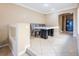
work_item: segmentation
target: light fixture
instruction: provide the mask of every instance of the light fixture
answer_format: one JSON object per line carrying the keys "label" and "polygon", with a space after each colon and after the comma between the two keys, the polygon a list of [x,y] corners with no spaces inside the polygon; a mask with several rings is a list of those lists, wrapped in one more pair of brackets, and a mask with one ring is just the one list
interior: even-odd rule
{"label": "light fixture", "polygon": [[46,7],[48,7],[50,5],[46,4],[42,4]]}

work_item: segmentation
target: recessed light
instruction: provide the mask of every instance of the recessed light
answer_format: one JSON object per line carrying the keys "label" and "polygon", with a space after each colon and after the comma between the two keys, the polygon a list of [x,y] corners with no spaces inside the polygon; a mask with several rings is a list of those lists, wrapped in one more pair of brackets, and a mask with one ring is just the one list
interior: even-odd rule
{"label": "recessed light", "polygon": [[46,7],[50,6],[48,4],[44,4],[45,8]]}

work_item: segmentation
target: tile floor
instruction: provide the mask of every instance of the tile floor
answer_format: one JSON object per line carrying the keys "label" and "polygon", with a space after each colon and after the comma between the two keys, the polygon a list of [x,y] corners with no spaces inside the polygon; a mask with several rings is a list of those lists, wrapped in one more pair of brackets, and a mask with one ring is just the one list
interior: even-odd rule
{"label": "tile floor", "polygon": [[36,53],[37,53],[38,56],[73,56],[77,55],[76,44],[72,36],[72,35],[61,34],[56,36],[50,37],[50,35],[48,39],[44,39],[40,38],[31,37],[31,47],[28,49],[30,49]]}
{"label": "tile floor", "polygon": [[30,56],[26,53],[25,53],[21,56]]}

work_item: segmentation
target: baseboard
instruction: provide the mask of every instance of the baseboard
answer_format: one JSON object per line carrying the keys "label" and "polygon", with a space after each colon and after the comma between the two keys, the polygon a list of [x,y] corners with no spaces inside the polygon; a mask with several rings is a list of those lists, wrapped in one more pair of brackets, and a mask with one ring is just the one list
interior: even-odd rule
{"label": "baseboard", "polygon": [[16,55],[12,49],[10,48],[12,47],[9,47],[13,56],[22,56],[26,51],[25,50]]}
{"label": "baseboard", "polygon": [[13,56],[17,56],[16,55],[10,46],[9,47]]}
{"label": "baseboard", "polygon": [[30,56],[37,56],[38,54],[32,50],[28,48],[26,51],[26,53]]}
{"label": "baseboard", "polygon": [[0,46],[0,48],[7,46],[10,46],[7,44]]}
{"label": "baseboard", "polygon": [[12,49],[11,48],[12,55],[15,56],[16,56],[16,55]]}

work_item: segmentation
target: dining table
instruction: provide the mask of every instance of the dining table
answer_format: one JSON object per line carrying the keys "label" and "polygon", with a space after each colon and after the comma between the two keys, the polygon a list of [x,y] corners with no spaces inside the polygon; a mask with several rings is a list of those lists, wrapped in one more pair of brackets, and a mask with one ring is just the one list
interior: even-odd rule
{"label": "dining table", "polygon": [[48,39],[48,36],[54,36],[54,30],[58,28],[58,27],[45,26],[46,27],[34,27],[34,29],[36,29],[40,30],[40,37],[46,39]]}

